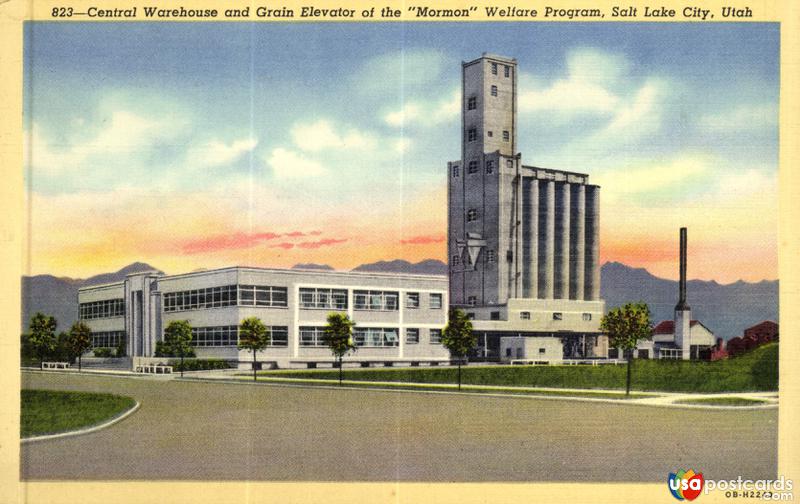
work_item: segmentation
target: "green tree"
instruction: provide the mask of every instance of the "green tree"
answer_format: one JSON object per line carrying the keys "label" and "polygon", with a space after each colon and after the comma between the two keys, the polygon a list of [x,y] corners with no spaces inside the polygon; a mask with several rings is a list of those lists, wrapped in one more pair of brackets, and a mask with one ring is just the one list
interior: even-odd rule
{"label": "green tree", "polygon": [[23,365],[27,365],[29,360],[37,359],[37,355],[35,349],[31,343],[30,339],[30,335],[27,333],[21,333],[20,345],[21,361]]}
{"label": "green tree", "polygon": [[626,396],[630,395],[631,381],[631,369],[633,352],[639,341],[652,339],[653,326],[650,317],[650,310],[646,303],[641,302],[637,303],[629,303],[612,309],[601,319],[600,330],[609,337],[609,347],[621,349],[627,356]]}
{"label": "green tree", "polygon": [[472,322],[462,310],[456,308],[450,310],[448,317],[448,323],[443,330],[441,343],[450,351],[451,355],[457,359],[458,367],[458,388],[461,389],[461,366],[467,355],[477,344],[477,337],[473,332]]}
{"label": "green tree", "polygon": [[181,367],[181,376],[183,376],[184,358],[187,354],[193,353],[193,349],[191,344],[192,338],[191,326],[187,320],[181,321],[171,321],[164,330],[164,344],[175,354],[180,357]]}
{"label": "green tree", "polygon": [[48,355],[55,350],[57,342],[55,334],[57,323],[54,317],[45,315],[38,311],[31,319],[29,326],[29,341],[36,354],[39,359],[41,370],[43,367],[43,362]]}
{"label": "green tree", "polygon": [[267,347],[271,341],[271,336],[269,330],[261,320],[257,317],[250,317],[243,320],[239,327],[239,337],[238,348],[251,351],[253,355],[253,376],[255,382],[257,379],[257,352]]}
{"label": "green tree", "polygon": [[330,350],[338,362],[339,374],[339,384],[342,385],[343,377],[343,369],[342,362],[343,358],[348,352],[357,350],[352,338],[353,328],[356,325],[354,321],[350,320],[348,315],[340,313],[330,313],[327,318],[327,324],[324,331],[323,341]]}
{"label": "green tree", "polygon": [[72,355],[77,355],[79,367],[79,372],[81,371],[82,361],[82,354],[88,350],[91,346],[91,330],[87,325],[80,321],[76,321],[72,326],[69,332],[67,341]]}
{"label": "green tree", "polygon": [[58,333],[54,350],[50,354],[49,359],[55,361],[72,363],[74,361],[73,354],[68,342],[69,336],[67,332],[62,331]]}

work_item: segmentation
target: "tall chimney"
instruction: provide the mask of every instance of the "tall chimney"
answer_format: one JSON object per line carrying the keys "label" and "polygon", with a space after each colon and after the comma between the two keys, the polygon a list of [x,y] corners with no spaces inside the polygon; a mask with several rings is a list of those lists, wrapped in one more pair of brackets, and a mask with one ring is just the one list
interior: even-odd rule
{"label": "tall chimney", "polygon": [[679,288],[679,298],[678,303],[675,308],[676,311],[681,311],[690,310],[690,308],[686,302],[686,279],[687,257],[687,228],[683,227],[680,230],[680,262],[679,271],[680,275]]}

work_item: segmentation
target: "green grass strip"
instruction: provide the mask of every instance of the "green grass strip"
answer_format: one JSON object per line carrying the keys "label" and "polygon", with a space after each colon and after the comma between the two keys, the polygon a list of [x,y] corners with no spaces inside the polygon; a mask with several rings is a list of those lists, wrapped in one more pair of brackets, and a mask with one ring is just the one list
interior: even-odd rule
{"label": "green grass strip", "polygon": [[737,397],[715,397],[713,398],[685,399],[676,401],[677,404],[713,405],[720,406],[751,406],[767,404],[767,401],[756,399]]}
{"label": "green grass strip", "polygon": [[[643,391],[683,392],[704,393],[758,391],[775,391],[778,387],[778,343],[770,343],[738,357],[714,362],[657,360],[636,359],[632,367],[632,389]],[[594,389],[624,389],[626,365],[586,365],[514,366],[500,365],[472,366],[462,368],[462,383],[475,385]],[[454,383],[458,380],[456,367],[442,367],[394,368],[357,368],[344,370],[345,379],[353,381],[385,381],[419,383]],[[260,371],[260,376],[325,379],[338,380],[338,369],[319,369],[315,370],[286,370]]]}
{"label": "green grass strip", "polygon": [[80,429],[100,424],[135,406],[135,400],[129,397],[119,396],[108,394],[25,389],[21,391],[21,436],[26,437],[66,432]]}
{"label": "green grass strip", "polygon": [[[415,384],[398,382],[394,383],[379,383],[355,381],[342,383],[342,388],[369,388],[389,390],[435,391],[440,392],[455,392],[481,394],[505,394],[562,397],[578,397],[612,399],[626,399],[625,393],[607,392],[544,390],[534,390],[521,388],[463,387],[460,391],[455,384]],[[312,386],[339,386],[338,381],[330,380],[293,379],[286,377],[279,380],[272,380],[268,377],[262,377],[259,381],[276,383],[297,384]],[[652,394],[632,393],[629,399],[643,399],[657,396]],[[242,375],[236,379],[242,381],[252,381]]]}

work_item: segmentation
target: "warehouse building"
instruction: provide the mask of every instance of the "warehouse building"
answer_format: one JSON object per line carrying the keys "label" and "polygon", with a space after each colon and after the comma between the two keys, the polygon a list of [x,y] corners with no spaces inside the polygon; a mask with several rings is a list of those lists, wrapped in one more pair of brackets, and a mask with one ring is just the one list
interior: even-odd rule
{"label": "warehouse building", "polygon": [[357,324],[354,330],[354,343],[358,350],[344,360],[367,365],[374,363],[436,363],[449,361],[449,353],[441,344],[441,332],[447,321],[448,292],[446,276],[435,276],[232,267],[177,275],[166,275],[156,272],[131,274],[123,282],[83,288],[78,292],[80,317],[92,329],[94,346],[115,347],[125,337],[128,355],[137,358],[153,357],[157,342],[162,340],[164,328],[173,320],[187,320],[192,327],[194,347],[198,358],[217,358],[250,363],[252,356],[247,350],[237,350],[239,324],[247,317],[259,317],[270,329],[271,345],[256,356],[260,363],[282,367],[312,367],[319,363],[332,361],[331,352],[321,341],[327,316],[331,312],[346,313]]}
{"label": "warehouse building", "polygon": [[479,58],[462,64],[462,159],[448,163],[448,230],[449,288],[451,304],[467,311],[479,336],[479,357],[504,359],[545,360],[599,358],[607,355],[607,339],[599,333],[599,325],[605,305],[600,298],[599,241],[599,186],[591,185],[587,174],[524,165],[517,149],[517,65],[515,59],[485,54]]}

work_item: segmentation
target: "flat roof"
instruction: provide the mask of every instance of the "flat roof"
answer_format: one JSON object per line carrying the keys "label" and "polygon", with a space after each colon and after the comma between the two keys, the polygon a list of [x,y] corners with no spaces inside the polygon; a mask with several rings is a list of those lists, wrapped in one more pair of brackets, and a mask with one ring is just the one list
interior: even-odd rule
{"label": "flat roof", "polygon": [[541,170],[546,172],[557,173],[561,173],[570,175],[574,175],[588,178],[589,174],[577,172],[570,171],[543,167],[531,165],[527,165],[523,164],[522,167],[525,168],[537,170]]}
{"label": "flat roof", "polygon": [[[232,266],[220,268],[209,269],[171,275],[159,274],[155,271],[147,271],[129,274],[126,276],[155,275],[161,280],[165,280],[205,275],[222,272],[235,271],[250,271],[282,274],[305,275],[310,274],[326,276],[335,276],[366,277],[417,280],[447,281],[449,275],[421,274],[382,272],[327,270],[308,268],[310,269],[289,269],[243,266]],[[123,281],[80,287],[78,291],[123,285]]]}
{"label": "flat roof", "polygon": [[495,60],[500,62],[516,64],[517,59],[485,52],[479,57],[469,61],[462,62],[462,65],[466,67],[476,63],[483,59]]}

